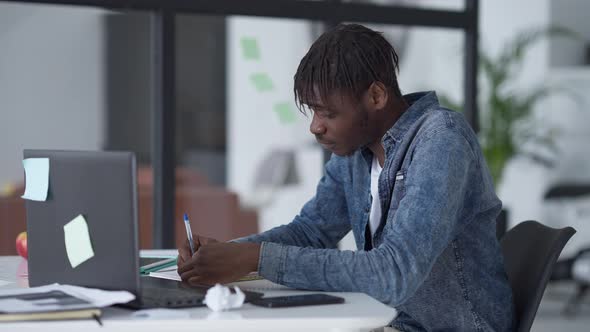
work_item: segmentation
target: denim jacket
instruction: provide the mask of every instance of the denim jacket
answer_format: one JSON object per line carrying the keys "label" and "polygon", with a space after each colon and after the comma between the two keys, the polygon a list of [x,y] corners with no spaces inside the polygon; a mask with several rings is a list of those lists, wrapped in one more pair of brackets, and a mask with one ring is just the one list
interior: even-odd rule
{"label": "denim jacket", "polygon": [[[504,331],[512,329],[514,312],[511,289],[505,273],[502,254],[496,236],[496,218],[503,206],[494,191],[493,183],[474,133],[461,114],[440,107],[434,91],[403,96],[410,106],[384,136],[385,161],[378,185],[383,214],[372,240],[374,248],[368,246],[371,236],[367,226],[371,207],[370,180],[372,153],[368,148],[361,148],[352,155],[344,157],[333,155],[325,167],[325,174],[318,184],[315,196],[307,202],[292,222],[265,232],[236,240],[261,243],[258,273],[271,281],[295,288],[313,290],[363,292],[399,311],[391,326],[403,331],[446,330],[483,331]],[[337,250],[337,243],[352,229],[358,251]]]}

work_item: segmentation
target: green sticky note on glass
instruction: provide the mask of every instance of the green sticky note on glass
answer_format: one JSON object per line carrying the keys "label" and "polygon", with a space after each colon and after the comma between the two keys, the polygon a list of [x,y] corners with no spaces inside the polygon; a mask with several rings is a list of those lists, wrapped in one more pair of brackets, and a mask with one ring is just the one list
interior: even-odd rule
{"label": "green sticky note on glass", "polygon": [[25,180],[26,186],[24,194],[21,197],[25,199],[37,201],[46,201],[48,195],[49,185],[49,167],[50,163],[48,158],[27,158],[22,161],[25,172]]}
{"label": "green sticky note on glass", "polygon": [[75,268],[82,263],[93,257],[94,253],[87,223],[85,219],[82,215],[79,215],[64,226],[64,237],[67,256],[72,267]]}
{"label": "green sticky note on glass", "polygon": [[255,73],[250,76],[251,81],[259,92],[269,91],[273,89],[273,85],[272,81],[268,75],[264,73]]}
{"label": "green sticky note on glass", "polygon": [[244,37],[242,38],[241,39],[241,45],[244,58],[250,60],[259,60],[260,58],[260,52],[257,41],[255,38],[248,37]]}
{"label": "green sticky note on glass", "polygon": [[290,103],[285,102],[283,103],[278,103],[274,105],[273,109],[274,111],[278,116],[281,123],[286,124],[294,123],[297,119],[296,117],[296,113],[294,109]]}

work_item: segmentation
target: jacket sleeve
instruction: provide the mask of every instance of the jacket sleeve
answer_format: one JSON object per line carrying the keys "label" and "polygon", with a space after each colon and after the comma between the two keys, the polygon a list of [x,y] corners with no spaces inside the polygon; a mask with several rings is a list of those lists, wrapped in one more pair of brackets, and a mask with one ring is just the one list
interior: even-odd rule
{"label": "jacket sleeve", "polygon": [[351,229],[342,182],[342,161],[338,156],[333,156],[326,165],[325,172],[317,187],[315,196],[305,204],[299,214],[288,224],[279,226],[262,233],[233,240],[231,242],[255,242],[260,243],[264,242],[281,244],[290,246],[320,248],[336,248],[337,244]]}
{"label": "jacket sleeve", "polygon": [[[394,306],[404,303],[406,299],[410,298],[425,279],[439,256],[463,226],[471,220],[462,220],[463,202],[472,178],[479,167],[469,144],[461,134],[444,128],[416,143],[412,158],[405,172],[405,193],[399,202],[395,213],[388,215],[382,242],[378,247],[368,251],[343,251],[335,249],[324,249],[304,248],[286,244],[262,242],[259,264],[259,273],[266,278],[277,283],[296,288],[314,290],[363,292],[387,304]],[[323,244],[330,239],[333,227],[310,227],[312,218],[327,217],[317,203],[312,200],[303,218],[295,224],[298,231],[288,232],[294,239],[288,242]],[[295,241],[294,236],[320,229],[316,236],[305,235],[305,242]],[[330,213],[341,215],[335,209]],[[436,139],[428,138],[436,135]]]}

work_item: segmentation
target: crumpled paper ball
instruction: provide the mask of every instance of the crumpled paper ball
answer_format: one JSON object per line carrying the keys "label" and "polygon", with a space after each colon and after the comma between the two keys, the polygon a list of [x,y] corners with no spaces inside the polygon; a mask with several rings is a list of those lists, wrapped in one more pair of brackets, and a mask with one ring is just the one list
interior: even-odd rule
{"label": "crumpled paper ball", "polygon": [[234,287],[235,293],[231,293],[231,290],[227,287],[220,284],[217,284],[208,290],[205,297],[204,302],[210,309],[216,312],[237,308],[241,307],[245,300],[245,295],[238,287]]}

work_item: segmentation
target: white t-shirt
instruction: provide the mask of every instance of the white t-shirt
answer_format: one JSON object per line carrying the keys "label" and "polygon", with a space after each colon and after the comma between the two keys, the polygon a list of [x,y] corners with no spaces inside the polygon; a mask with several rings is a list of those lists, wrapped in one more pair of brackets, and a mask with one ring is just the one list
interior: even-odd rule
{"label": "white t-shirt", "polygon": [[378,182],[382,169],[380,165],[376,155],[374,155],[372,163],[371,172],[371,178],[370,187],[372,199],[372,203],[370,213],[369,226],[372,236],[374,235],[380,223],[382,213],[378,189]]}

